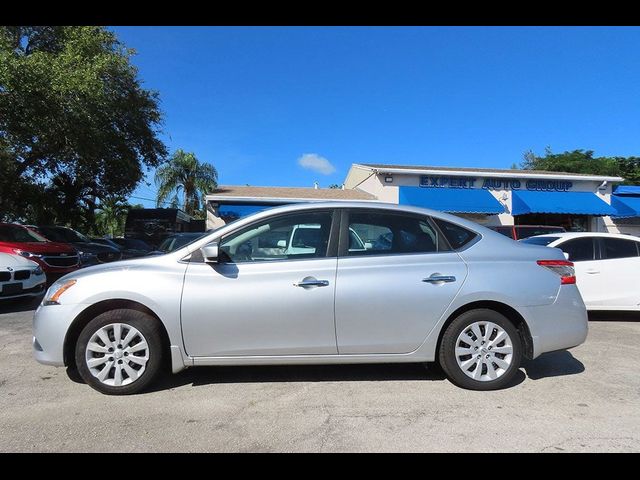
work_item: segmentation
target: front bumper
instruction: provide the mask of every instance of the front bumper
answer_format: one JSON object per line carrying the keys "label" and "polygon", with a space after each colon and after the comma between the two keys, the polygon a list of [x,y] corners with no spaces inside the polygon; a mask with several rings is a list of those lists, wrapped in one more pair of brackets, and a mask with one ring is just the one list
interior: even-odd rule
{"label": "front bumper", "polygon": [[533,342],[533,359],[546,352],[568,349],[584,343],[588,333],[588,317],[586,308],[578,290],[575,285],[562,285],[555,302],[549,305],[530,307],[520,307],[529,327]]}
{"label": "front bumper", "polygon": [[73,321],[88,305],[83,304],[61,305],[49,305],[45,306],[41,304],[35,312],[33,322],[33,338],[32,342],[34,358],[40,363],[48,365],[60,366],[64,366],[64,342],[69,326]]}

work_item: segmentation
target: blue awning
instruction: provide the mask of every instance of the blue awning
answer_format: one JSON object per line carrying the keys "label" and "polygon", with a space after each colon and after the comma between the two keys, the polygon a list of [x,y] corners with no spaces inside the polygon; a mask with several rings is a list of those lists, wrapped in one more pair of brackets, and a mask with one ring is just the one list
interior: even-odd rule
{"label": "blue awning", "polygon": [[621,196],[617,194],[611,196],[612,207],[616,209],[617,214],[613,215],[614,218],[619,218],[640,217],[640,196]]}
{"label": "blue awning", "polygon": [[601,199],[596,194],[589,192],[557,192],[535,191],[512,191],[512,215],[520,215],[532,213],[573,214],[600,216],[615,215],[616,211],[613,207]]}
{"label": "blue awning", "polygon": [[399,186],[399,203],[402,205],[409,205],[428,208],[445,212],[454,213],[470,213],[493,214],[500,214],[506,212],[503,206],[488,190],[461,188],[431,188],[404,186]]}
{"label": "blue awning", "polygon": [[632,195],[640,196],[640,186],[630,185],[620,185],[615,188],[615,189],[613,193],[614,195],[618,196],[625,195],[623,196]]}

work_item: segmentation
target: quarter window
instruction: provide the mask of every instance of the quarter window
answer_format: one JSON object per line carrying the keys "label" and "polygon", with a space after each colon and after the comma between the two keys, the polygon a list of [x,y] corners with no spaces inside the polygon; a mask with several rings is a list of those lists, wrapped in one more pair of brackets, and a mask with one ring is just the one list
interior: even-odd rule
{"label": "quarter window", "polygon": [[453,223],[437,218],[433,218],[434,221],[440,229],[448,241],[450,246],[455,250],[459,249],[466,245],[477,237],[478,234]]}
{"label": "quarter window", "polygon": [[562,251],[569,254],[569,260],[573,262],[594,260],[594,243],[592,237],[584,237],[567,241],[558,246]]}
{"label": "quarter window", "polygon": [[[443,242],[438,233],[427,217],[390,213],[359,212],[351,211],[349,215],[349,234],[350,238],[348,252],[348,256],[411,253],[427,253],[448,250],[448,246]],[[356,236],[359,241],[353,241]]]}
{"label": "quarter window", "polygon": [[638,257],[638,242],[623,239],[611,238],[603,238],[604,247],[603,254],[603,258],[610,259],[621,258]]}
{"label": "quarter window", "polygon": [[291,260],[326,257],[329,240],[332,217],[331,212],[305,212],[298,214],[284,215],[254,224],[237,232],[231,234],[223,239],[219,247],[221,262],[234,263],[280,260]]}

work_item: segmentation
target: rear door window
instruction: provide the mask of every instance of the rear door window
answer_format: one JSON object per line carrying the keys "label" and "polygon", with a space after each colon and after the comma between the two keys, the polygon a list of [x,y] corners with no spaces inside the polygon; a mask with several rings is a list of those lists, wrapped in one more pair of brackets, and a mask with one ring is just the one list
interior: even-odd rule
{"label": "rear door window", "polygon": [[394,254],[432,253],[449,249],[447,244],[440,238],[438,232],[432,225],[428,217],[394,212],[378,211],[364,211],[352,210],[349,214],[349,231],[355,233],[361,242],[354,242],[350,237],[347,252],[348,256],[367,255]]}

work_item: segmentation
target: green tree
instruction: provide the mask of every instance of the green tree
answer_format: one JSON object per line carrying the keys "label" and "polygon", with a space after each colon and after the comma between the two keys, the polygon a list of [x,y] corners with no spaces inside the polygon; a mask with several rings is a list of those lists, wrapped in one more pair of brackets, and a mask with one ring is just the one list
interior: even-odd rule
{"label": "green tree", "polygon": [[218,173],[214,166],[208,163],[200,162],[193,153],[188,153],[179,148],[169,159],[167,163],[160,166],[155,172],[155,181],[158,188],[157,199],[158,208],[169,201],[173,207],[182,209],[190,215],[200,215],[201,205],[204,205],[204,195],[217,187],[217,181]]}
{"label": "green tree", "polygon": [[160,164],[166,155],[166,148],[158,137],[161,120],[157,93],[141,87],[136,68],[130,62],[133,51],[119,42],[113,33],[103,27],[91,26],[15,27],[1,26],[0,33],[0,161],[4,174],[0,180],[0,209],[6,217],[21,218],[38,221],[38,216],[45,216],[48,224],[53,221],[83,228],[93,223],[95,210],[102,199],[130,195],[147,170]]}
{"label": "green tree", "polygon": [[624,177],[626,184],[640,184],[640,157],[595,157],[593,150],[576,150],[555,154],[547,146],[544,156],[537,156],[530,150],[525,153],[522,165],[522,169],[550,171]]}
{"label": "green tree", "polygon": [[141,204],[130,205],[121,198],[112,197],[102,201],[96,213],[96,220],[93,232],[98,235],[107,235],[111,237],[123,236],[127,216],[130,210],[136,208],[143,208]]}

